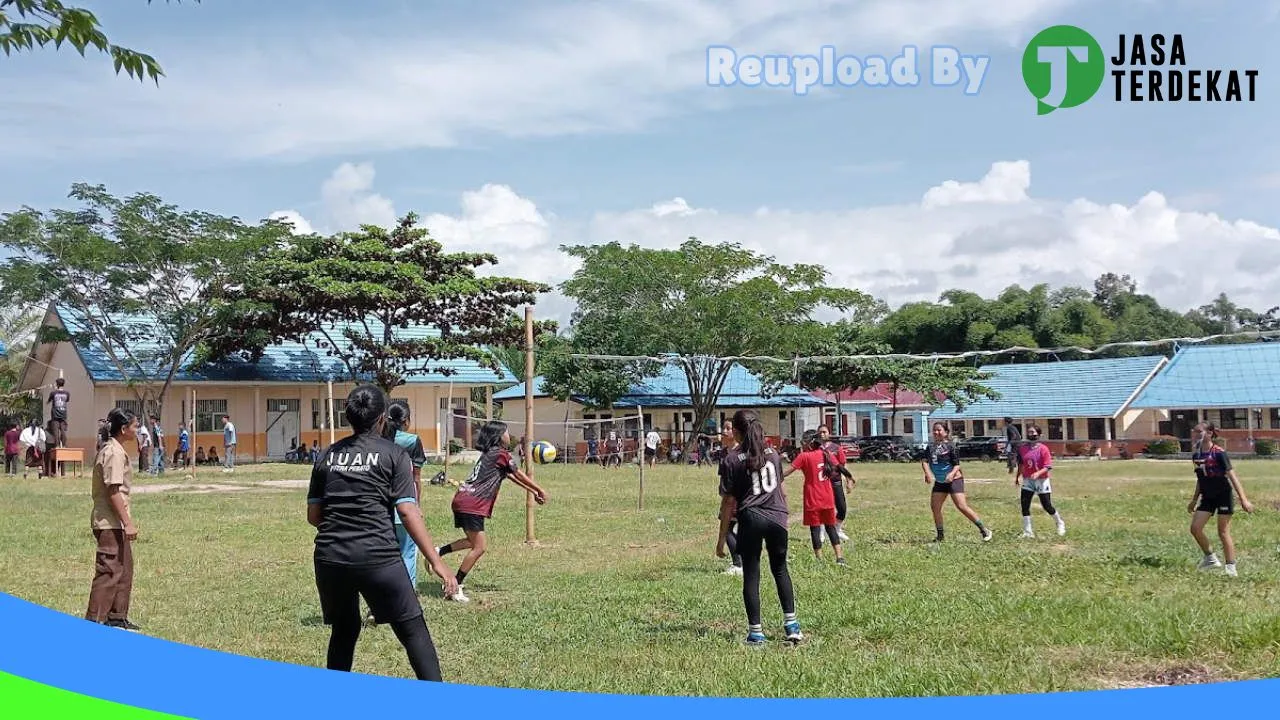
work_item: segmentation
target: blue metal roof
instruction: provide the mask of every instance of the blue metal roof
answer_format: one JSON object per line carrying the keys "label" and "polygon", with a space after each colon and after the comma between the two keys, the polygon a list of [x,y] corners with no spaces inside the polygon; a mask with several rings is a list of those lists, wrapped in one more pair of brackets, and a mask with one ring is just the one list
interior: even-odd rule
{"label": "blue metal roof", "polygon": [[1001,394],[997,400],[984,399],[967,405],[963,411],[957,412],[955,405],[949,401],[930,414],[930,418],[944,420],[989,419],[1006,417],[1023,418],[1112,418],[1125,408],[1131,397],[1165,360],[1164,356],[1142,356],[1126,358],[984,366],[981,371],[992,374],[983,384]]}
{"label": "blue metal roof", "polygon": [[1280,342],[1257,342],[1245,344],[1191,346],[1180,350],[1161,373],[1143,390],[1133,404],[1133,408],[1174,409],[1263,407],[1280,405]]}
{"label": "blue metal roof", "polygon": [[[807,407],[820,407],[830,404],[795,385],[785,385],[770,396],[764,396],[762,382],[743,366],[736,363],[730,368],[716,407],[727,408]],[[645,379],[633,386],[628,393],[615,402],[616,407],[691,407],[689,380],[683,370],[678,364],[667,363],[657,375]],[[494,394],[494,401],[522,400],[526,389],[523,383]],[[540,376],[534,379],[535,397],[548,397],[544,384],[544,378]],[[585,398],[574,396],[575,401],[581,403]]]}
{"label": "blue metal roof", "polygon": [[[340,359],[319,353],[312,349],[311,340],[321,337],[319,332],[308,338],[308,344],[289,342],[267,347],[262,359],[256,363],[234,360],[213,363],[197,371],[188,368],[195,353],[188,353],[183,359],[183,365],[173,379],[177,382],[274,382],[305,383],[349,380],[350,376]],[[468,359],[432,362],[432,368],[441,367],[454,371],[447,375],[441,372],[415,373],[405,378],[407,383],[468,384],[480,385],[495,384],[503,385],[515,382],[516,378],[505,368],[498,374]],[[73,343],[92,380],[96,382],[121,382],[125,380],[105,350],[94,342],[87,347]],[[153,377],[161,373],[158,356],[159,344],[154,342],[131,343],[130,349],[144,371]],[[79,332],[84,326],[78,315],[69,308],[55,306],[54,311],[71,333]],[[399,339],[439,337],[439,331],[428,326],[396,331]],[[141,324],[148,322],[147,318],[138,317],[118,321],[119,325]],[[338,343],[343,343],[340,326],[328,330]],[[380,325],[372,328],[378,332]]]}

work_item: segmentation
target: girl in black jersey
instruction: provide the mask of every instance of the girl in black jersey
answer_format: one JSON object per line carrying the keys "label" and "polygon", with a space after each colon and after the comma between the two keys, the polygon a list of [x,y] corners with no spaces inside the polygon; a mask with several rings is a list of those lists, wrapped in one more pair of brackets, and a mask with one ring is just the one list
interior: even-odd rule
{"label": "girl in black jersey", "polygon": [[1200,423],[1194,429],[1195,445],[1192,458],[1197,479],[1195,491],[1187,509],[1194,515],[1190,531],[1204,555],[1198,569],[1207,570],[1222,567],[1204,530],[1211,516],[1218,514],[1218,534],[1223,547],[1226,574],[1233,577],[1237,576],[1235,544],[1230,532],[1230,526],[1234,511],[1234,499],[1238,496],[1242,510],[1251,513],[1254,507],[1247,497],[1226,451],[1217,444],[1218,434],[1216,426],[1211,423]]}
{"label": "girl in black jersey", "polygon": [[797,618],[793,588],[787,565],[788,523],[788,505],[782,486],[783,468],[780,454],[766,446],[763,429],[756,413],[741,409],[733,416],[732,425],[737,447],[727,452],[719,466],[721,503],[719,532],[715,555],[723,559],[731,521],[736,516],[738,528],[738,546],[743,568],[743,598],[748,620],[747,645],[762,645],[767,641],[762,629],[759,588],[762,549],[767,549],[770,566],[784,615],[784,632],[788,642],[798,642],[804,639]]}

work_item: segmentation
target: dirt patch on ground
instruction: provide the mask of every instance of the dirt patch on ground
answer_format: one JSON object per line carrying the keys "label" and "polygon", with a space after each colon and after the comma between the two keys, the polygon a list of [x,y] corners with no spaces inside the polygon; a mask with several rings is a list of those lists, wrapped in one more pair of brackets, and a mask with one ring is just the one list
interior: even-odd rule
{"label": "dirt patch on ground", "polygon": [[177,491],[196,493],[232,492],[250,490],[253,486],[237,485],[209,484],[154,484],[136,486],[132,489],[132,493],[144,494]]}
{"label": "dirt patch on ground", "polygon": [[267,480],[255,484],[262,487],[295,489],[306,488],[310,485],[308,480]]}
{"label": "dirt patch on ground", "polygon": [[1176,662],[1174,663],[1142,667],[1122,673],[1118,671],[1103,680],[1103,687],[1111,689],[1136,689],[1213,683],[1228,680],[1226,675],[1204,664],[1191,662]]}

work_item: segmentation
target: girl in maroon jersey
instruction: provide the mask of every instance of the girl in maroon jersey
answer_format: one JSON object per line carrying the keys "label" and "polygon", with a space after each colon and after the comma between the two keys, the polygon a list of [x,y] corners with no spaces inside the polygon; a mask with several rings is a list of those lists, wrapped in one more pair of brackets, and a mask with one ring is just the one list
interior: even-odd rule
{"label": "girl in maroon jersey", "polygon": [[502,483],[507,477],[533,495],[534,499],[539,505],[547,503],[547,492],[518,469],[508,449],[511,439],[505,423],[491,420],[482,427],[475,445],[481,456],[468,480],[457,489],[452,502],[455,527],[463,530],[466,537],[438,548],[436,552],[443,556],[455,551],[468,550],[456,574],[458,590],[445,598],[459,602],[470,602],[462,587],[465,579],[486,551],[485,519],[490,518]]}

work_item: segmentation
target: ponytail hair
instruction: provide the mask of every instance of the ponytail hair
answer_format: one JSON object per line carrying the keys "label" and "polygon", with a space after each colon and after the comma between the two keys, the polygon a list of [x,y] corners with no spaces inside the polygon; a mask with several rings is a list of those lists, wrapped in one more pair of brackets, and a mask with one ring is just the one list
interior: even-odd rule
{"label": "ponytail hair", "polygon": [[762,426],[756,413],[749,410],[739,410],[734,415],[732,421],[732,428],[742,437],[738,450],[745,456],[748,469],[754,472],[760,470],[766,462],[765,454],[766,446]]}
{"label": "ponytail hair", "polygon": [[404,431],[410,420],[410,409],[407,402],[403,400],[394,400],[387,409],[388,426],[392,429],[392,435],[396,431]]}
{"label": "ponytail hair", "polygon": [[486,423],[480,430],[474,446],[476,450],[482,453],[486,453],[493,448],[501,446],[503,436],[507,433],[508,427],[506,423],[495,420]]}
{"label": "ponytail hair", "polygon": [[133,412],[119,408],[114,408],[107,414],[107,424],[106,429],[108,438],[118,438],[122,432],[124,428],[131,426],[136,418]]}

